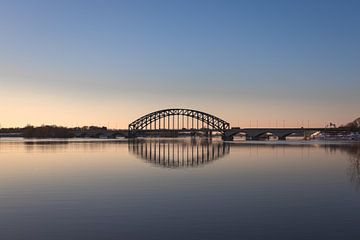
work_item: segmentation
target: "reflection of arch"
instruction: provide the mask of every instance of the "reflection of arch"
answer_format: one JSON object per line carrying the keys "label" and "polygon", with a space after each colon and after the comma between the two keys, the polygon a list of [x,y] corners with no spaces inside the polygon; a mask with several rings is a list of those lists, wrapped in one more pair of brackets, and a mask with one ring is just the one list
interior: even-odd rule
{"label": "reflection of arch", "polygon": [[[129,131],[132,131],[156,128],[161,129],[180,129],[181,121],[182,120],[182,127],[185,128],[199,128],[199,120],[201,123],[201,128],[205,127],[209,129],[213,129],[222,132],[230,128],[230,124],[227,122],[217,117],[210,114],[195,110],[187,109],[164,109],[166,110],[161,110],[150,113],[140,118],[129,124]],[[194,120],[197,121],[194,127]],[[191,122],[189,122],[189,118],[191,118]],[[177,116],[177,119],[174,117]],[[182,119],[179,118],[182,116]],[[186,123],[185,120],[185,116],[186,118]]]}
{"label": "reflection of arch", "polygon": [[145,140],[141,141],[134,141],[129,144],[129,152],[140,157],[148,162],[162,167],[171,168],[198,167],[211,162],[229,154],[230,150],[230,146],[221,142],[214,143],[208,142],[204,142],[192,144],[191,142],[156,140],[152,140],[148,141]]}

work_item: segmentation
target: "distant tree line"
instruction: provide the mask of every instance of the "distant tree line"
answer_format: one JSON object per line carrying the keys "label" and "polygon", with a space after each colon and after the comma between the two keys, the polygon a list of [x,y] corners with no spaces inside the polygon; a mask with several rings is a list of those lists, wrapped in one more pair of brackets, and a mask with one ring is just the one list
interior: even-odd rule
{"label": "distant tree line", "polygon": [[74,137],[74,133],[71,129],[63,127],[53,126],[44,126],[38,127],[30,126],[26,126],[23,130],[23,137],[28,138],[70,138]]}
{"label": "distant tree line", "polygon": [[105,127],[92,126],[88,126],[69,128],[53,125],[44,125],[36,127],[29,125],[23,128],[0,128],[0,134],[3,134],[7,136],[21,136],[27,138],[65,138],[80,137],[84,137],[97,138],[104,134],[108,133],[108,129]]}
{"label": "distant tree line", "polygon": [[0,133],[18,133],[22,132],[23,128],[0,128]]}
{"label": "distant tree line", "polygon": [[360,118],[358,118],[353,121],[345,125],[339,127],[342,128],[352,131],[360,131]]}

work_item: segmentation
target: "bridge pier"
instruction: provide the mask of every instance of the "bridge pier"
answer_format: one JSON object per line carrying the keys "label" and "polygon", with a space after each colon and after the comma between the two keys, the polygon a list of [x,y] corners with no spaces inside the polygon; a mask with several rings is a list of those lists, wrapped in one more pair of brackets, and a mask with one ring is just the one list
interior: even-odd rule
{"label": "bridge pier", "polygon": [[232,136],[228,136],[222,135],[222,140],[225,141],[233,141],[234,139],[234,137]]}
{"label": "bridge pier", "polygon": [[126,137],[125,135],[125,138],[132,139],[138,138],[136,137],[138,136],[134,133],[130,133],[130,131]]}
{"label": "bridge pier", "polygon": [[206,138],[212,139],[212,131],[206,131],[205,134]]}
{"label": "bridge pier", "polygon": [[247,140],[252,140],[259,141],[260,140],[260,136],[252,136],[246,135],[246,140],[249,141]]}

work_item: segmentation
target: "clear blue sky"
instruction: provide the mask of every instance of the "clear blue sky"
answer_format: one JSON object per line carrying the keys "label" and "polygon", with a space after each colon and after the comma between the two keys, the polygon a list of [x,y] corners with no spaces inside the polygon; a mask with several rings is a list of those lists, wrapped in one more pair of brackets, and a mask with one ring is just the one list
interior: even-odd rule
{"label": "clear blue sky", "polygon": [[324,122],[345,123],[360,115],[359,107],[360,97],[360,1],[289,1],[204,1],[89,1],[0,0],[0,93],[1,109],[0,125],[7,126],[34,124],[84,125],[97,124],[125,127],[129,121],[150,111],[171,107],[189,107],[219,115],[234,125],[248,126],[250,121],[260,121],[264,127],[276,121],[287,121],[289,125],[298,125],[300,121],[311,121],[312,125],[322,126]]}

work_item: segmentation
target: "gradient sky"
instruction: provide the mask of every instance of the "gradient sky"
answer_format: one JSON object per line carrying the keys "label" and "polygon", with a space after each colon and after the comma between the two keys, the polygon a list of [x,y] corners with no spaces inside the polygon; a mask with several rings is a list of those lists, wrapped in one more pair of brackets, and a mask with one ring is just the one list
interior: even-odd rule
{"label": "gradient sky", "polygon": [[188,1],[146,1],[64,0],[60,1],[30,0],[0,0],[0,123],[2,127],[49,124],[69,126],[84,125],[105,125],[111,127],[126,128],[128,123],[149,112],[170,107],[192,108],[214,114],[228,121],[234,126],[248,127],[251,121],[253,126],[274,127],[277,120],[279,125],[294,126],[306,125],[323,127],[327,122],[346,123],[360,116],[359,104],[360,100],[360,1],[314,1],[259,1],[255,0],[241,1],[208,0]]}

